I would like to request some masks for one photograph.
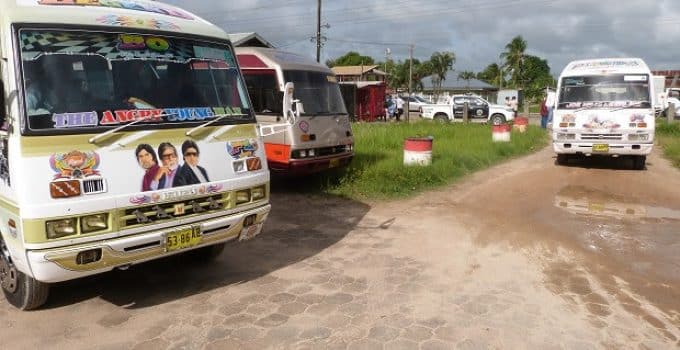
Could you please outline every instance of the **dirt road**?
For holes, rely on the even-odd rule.
[[[546,150],[470,176],[459,184],[403,201],[365,204],[338,198],[313,198],[279,190],[272,193],[273,211],[264,233],[254,241],[229,247],[215,264],[198,265],[185,258],[174,258],[84,280],[56,285],[46,309],[22,314],[0,303],[0,338],[11,342],[12,348],[191,349],[269,348],[394,349],[578,349],[601,348],[661,349],[680,348],[680,173],[655,153],[649,158],[647,171],[627,170],[625,162],[585,162],[566,167],[555,166],[552,151]]]

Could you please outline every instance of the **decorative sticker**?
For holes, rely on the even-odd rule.
[[[95,19],[100,23],[113,26],[132,27],[142,27],[161,30],[179,30],[181,27],[172,22],[158,19],[152,19],[134,18],[129,16],[111,15],[104,15]]]
[[[248,158],[246,159],[247,169],[249,171],[256,171],[262,169],[262,163],[260,158],[258,157],[254,157],[252,158]]]
[[[257,141],[254,139],[248,139],[250,140],[235,141],[227,143],[227,150],[230,155],[236,160],[250,157],[254,156],[259,147]]]
[[[41,5],[89,6],[124,9],[162,14],[174,17],[190,20],[194,19],[191,15],[179,9],[165,6],[159,3],[141,2],[130,0],[38,0],[37,3]]]
[[[576,121],[576,116],[572,114],[566,114],[562,116],[562,123],[575,123]]]
[[[601,117],[597,115],[589,115],[589,121],[583,125],[584,128],[593,129],[610,129],[610,130],[619,128],[621,126],[610,119],[606,119]]]
[[[304,133],[308,133],[309,131],[309,123],[306,121],[301,121],[298,126],[299,126],[300,130],[304,132]]]
[[[84,152],[75,150],[65,154],[55,154],[50,157],[50,167],[58,174],[55,174],[54,179],[78,179],[101,174],[97,170],[100,164],[100,160],[99,155],[95,152]]]
[[[633,114],[632,116],[631,114],[630,121],[633,123],[644,123],[645,121],[645,117],[647,117],[643,114]]]
[[[169,142],[163,142],[158,147],[158,153],[151,145],[144,143],[137,146],[135,152],[135,157],[138,161],[139,166],[144,170],[144,174],[142,178],[141,191],[152,191],[209,182],[210,180],[207,171],[202,166],[198,165],[200,157],[200,150],[197,144],[192,140],[185,140],[180,147],[180,154],[177,148]],[[180,165],[180,156],[185,161]]]
[[[147,49],[162,53],[167,51],[170,49],[170,45],[169,41],[163,38],[150,36],[151,37],[146,37],[139,35],[123,34],[119,34],[119,41],[117,47],[120,50],[147,50]]]

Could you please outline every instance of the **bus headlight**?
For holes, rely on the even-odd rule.
[[[236,192],[236,205],[242,204],[245,203],[250,202],[251,197],[251,193],[249,189],[244,189],[246,190],[240,190]]]
[[[101,213],[99,214],[90,215],[81,217],[80,221],[81,227],[81,233],[87,233],[104,230],[108,229],[108,213]]]
[[[251,196],[252,196],[252,200],[255,201],[262,199],[265,197],[265,186],[260,186],[252,189]]]
[[[309,157],[314,157],[315,155],[315,150],[313,149],[309,149],[308,152]]]
[[[67,219],[52,220],[46,222],[46,231],[48,239],[55,239],[63,237],[72,235],[76,233],[76,218],[69,218]]]
[[[648,141],[649,139],[649,134],[629,134],[628,137],[629,141]]]
[[[571,133],[558,133],[557,135],[557,139],[560,140],[575,140],[575,134]]]

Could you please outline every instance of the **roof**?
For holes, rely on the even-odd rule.
[[[230,33],[229,37],[234,46],[260,47],[275,48],[275,46],[266,40],[261,36],[255,32],[248,32],[244,33]]]
[[[639,58],[599,58],[597,59],[592,59],[572,61],[566,66],[561,75],[564,76],[587,75],[595,75],[615,73],[650,74],[649,68],[643,60]]]
[[[331,68],[336,75],[344,75],[357,76],[369,73],[370,72],[377,74],[385,75],[385,73],[381,71],[376,69],[379,65],[367,65],[363,66],[336,66]]]
[[[455,71],[450,71],[446,74],[445,79],[442,83],[441,89],[446,90],[498,90],[498,88],[485,82],[481,81],[477,79],[470,79],[469,81],[457,78],[458,76]],[[424,90],[433,90],[432,76],[427,76],[421,80]]]
[[[339,84],[344,85],[356,85],[358,89],[359,88],[363,88],[369,86],[374,86],[385,85],[385,82],[379,81],[353,81],[351,82],[339,82]]]
[[[317,71],[327,73],[333,73],[328,67],[315,61],[314,59],[294,53],[276,49],[259,47],[236,47],[235,51],[242,69],[275,69],[279,67],[283,70],[306,70]],[[256,63],[259,59],[263,63],[250,66],[247,65],[248,62]],[[255,60],[251,59],[254,55],[257,59]]]
[[[131,28],[158,30],[167,32],[186,33],[227,39],[227,35],[222,29],[195,15],[177,7],[154,1],[139,0],[0,0],[0,22],[5,23],[66,24],[80,24],[85,26]]]

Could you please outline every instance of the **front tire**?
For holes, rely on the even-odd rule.
[[[636,170],[643,170],[645,169],[646,157],[647,156],[633,156],[633,169]]]
[[[449,121],[447,116],[445,114],[439,113],[440,114],[436,114],[433,119],[438,122],[442,123],[446,123]]]
[[[567,165],[569,159],[569,155],[567,154],[558,154],[557,157],[556,162],[557,164],[562,166]]]
[[[17,270],[12,261],[4,241],[0,237],[0,284],[6,299],[12,305],[21,310],[32,310],[41,306],[46,302],[49,292],[49,284],[38,281]]]
[[[491,121],[492,125],[499,125],[504,124],[506,120],[504,116],[500,114],[494,114],[493,116],[492,114]]]

